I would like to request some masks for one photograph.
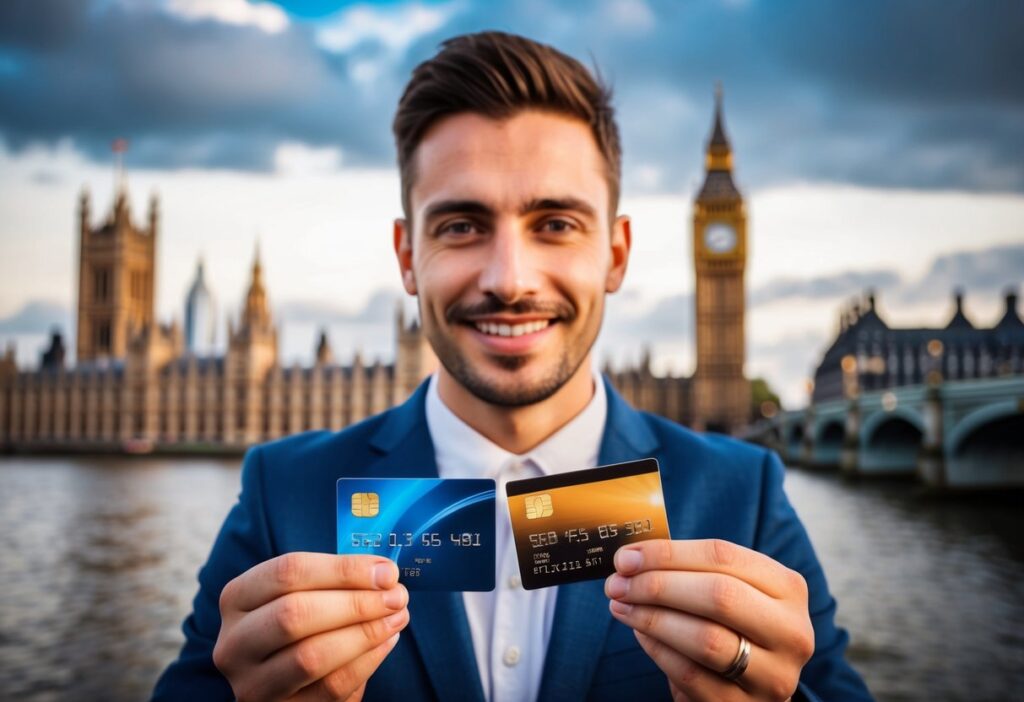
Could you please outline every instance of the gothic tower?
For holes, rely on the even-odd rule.
[[[404,306],[399,302],[395,317],[397,342],[395,369],[396,384],[394,401],[397,403],[406,400],[425,378],[436,370],[438,361],[417,319],[407,322],[404,311]]]
[[[154,319],[155,262],[159,216],[158,203],[155,195],[151,198],[147,224],[143,227],[133,225],[126,189],[122,179],[116,190],[112,211],[102,225],[94,229],[91,223],[89,192],[83,190],[79,204],[79,265],[76,361],[82,362],[100,358],[124,358],[128,349],[130,338],[152,324]]]
[[[732,151],[723,126],[721,86],[716,89],[716,101],[714,123],[706,154],[706,177],[694,203],[693,244],[696,285],[696,324],[697,360],[693,382],[694,428],[732,433],[748,421],[750,409],[750,386],[744,375],[745,347],[744,323],[745,311],[745,289],[744,278],[747,254],[746,214],[744,201],[732,178],[733,163]]]
[[[238,324],[229,323],[229,338],[228,351],[225,361],[225,389],[223,409],[223,433],[225,442],[231,444],[255,443],[267,431],[262,422],[265,415],[263,385],[268,373],[278,363],[278,343],[277,330],[273,323],[263,279],[263,270],[257,245],[252,267],[250,284],[242,308]]]
[[[204,264],[201,257],[197,264],[195,278],[186,297],[184,323],[185,344],[188,351],[195,355],[211,355],[214,349],[216,330],[216,309],[213,297],[205,281]]]

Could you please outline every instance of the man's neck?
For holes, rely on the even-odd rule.
[[[478,398],[455,380],[442,366],[438,370],[438,390],[441,400],[461,420],[498,446],[514,454],[521,455],[533,449],[583,411],[598,389],[594,387],[589,354],[572,377],[554,394],[541,402],[519,407],[498,406]]]

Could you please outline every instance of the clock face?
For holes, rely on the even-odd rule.
[[[725,223],[719,222],[708,224],[704,232],[704,241],[705,247],[714,253],[722,254],[733,251],[737,243],[737,237],[735,229],[731,226]]]

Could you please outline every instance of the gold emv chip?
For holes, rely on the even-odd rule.
[[[379,512],[379,497],[377,493],[369,492],[363,493],[353,493],[351,499],[351,510],[353,515],[357,517],[375,517]]]
[[[552,516],[553,512],[552,500],[550,495],[545,493],[538,495],[525,497],[525,506],[527,519],[535,519]]]

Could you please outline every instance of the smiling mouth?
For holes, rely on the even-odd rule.
[[[473,322],[472,326],[480,332],[487,335],[505,337],[516,337],[534,333],[541,331],[551,325],[555,320],[546,319],[544,320],[538,320],[517,324],[512,324],[485,322]]]

